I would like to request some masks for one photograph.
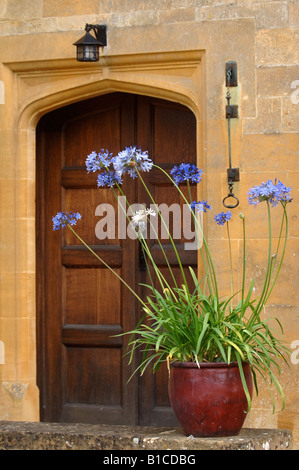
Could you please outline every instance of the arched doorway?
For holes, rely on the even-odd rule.
[[[128,382],[136,363],[128,366],[128,358],[124,356],[127,338],[116,336],[120,333],[133,329],[141,315],[140,308],[136,303],[134,296],[67,231],[52,232],[52,216],[61,210],[77,210],[83,215],[78,230],[83,239],[89,244],[134,288],[147,281],[145,272],[141,267],[138,243],[128,237],[118,239],[118,228],[114,239],[98,239],[95,228],[99,219],[95,212],[99,204],[109,203],[115,208],[116,224],[120,223],[117,202],[111,189],[97,188],[95,175],[86,173],[85,163],[86,155],[104,148],[115,154],[127,146],[136,145],[148,151],[153,161],[167,170],[182,162],[196,162],[196,121],[192,112],[184,106],[161,99],[116,92],[76,103],[48,113],[40,121],[37,127],[37,261],[38,365],[38,383],[41,393],[41,420],[61,422],[82,422],[115,424],[172,425],[176,423],[168,400],[166,367],[155,376],[149,373],[140,378],[136,375]],[[147,176],[147,183],[158,204],[175,202],[174,191],[166,177],[152,170]],[[147,203],[147,195],[138,180],[124,181],[123,190],[131,203]],[[183,250],[183,240],[178,240],[178,246],[185,266],[197,265],[197,252]],[[153,240],[151,248],[163,270],[163,259],[159,260],[159,251]],[[169,249],[166,241],[165,250]]]

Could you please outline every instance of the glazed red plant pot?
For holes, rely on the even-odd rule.
[[[223,363],[201,363],[199,368],[196,363],[184,363],[176,362],[171,364],[169,382],[169,395],[173,410],[184,433],[196,437],[210,437],[231,436],[239,434],[246,418],[248,406],[247,400],[242,383],[237,361],[229,364]],[[251,370],[249,364],[244,363],[243,368],[248,390],[252,398],[253,387]]]

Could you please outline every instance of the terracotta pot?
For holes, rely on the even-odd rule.
[[[226,436],[239,434],[245,420],[248,407],[246,396],[243,387],[237,362],[229,364],[223,363],[201,363],[199,369],[196,363],[184,363],[176,362],[171,364],[169,382],[169,396],[175,414],[184,433],[196,437]],[[243,368],[249,392],[251,396],[253,387],[252,376],[249,364],[244,363]]]

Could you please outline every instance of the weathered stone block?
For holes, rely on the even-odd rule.
[[[276,133],[280,132],[281,128],[281,102],[280,98],[272,97],[266,98],[258,98],[257,103],[257,117],[254,119],[249,118],[243,120],[243,133],[246,134],[252,133],[255,134],[269,134]]]
[[[253,17],[255,21],[256,29],[262,29],[280,27],[288,26],[288,14],[287,5],[281,2],[266,2],[260,3],[248,2],[222,2],[213,6],[213,2],[208,2],[208,5],[198,6],[197,11],[197,18],[203,20],[208,21],[218,19]]]
[[[238,436],[219,438],[198,438],[183,435],[179,429],[142,427],[95,425],[73,424],[0,422],[0,450],[112,450],[183,450],[187,451],[206,450],[292,450],[292,434],[287,430],[255,429],[243,429]]]
[[[20,20],[37,18],[41,17],[42,11],[42,7],[43,3],[39,0],[30,0],[26,1],[26,7],[24,7],[24,3],[17,0],[11,0],[3,2],[3,4],[1,17],[7,20],[10,19],[16,19]]]
[[[290,100],[290,97],[286,97],[282,99],[282,132],[293,132],[297,133],[299,128],[299,102]],[[298,139],[299,141],[299,136]]]
[[[299,95],[297,99],[298,91],[296,94],[296,89],[299,88],[299,65],[292,66],[261,67],[257,69],[257,92],[258,96],[267,96],[271,97],[278,96],[282,96],[289,97],[290,101],[294,101],[298,99],[298,105],[299,103]]]
[[[186,22],[190,22],[195,20],[195,14],[194,9],[190,8],[179,8],[177,9],[161,11],[159,16],[160,22],[164,23],[173,23]]]
[[[298,1],[290,1],[288,2],[289,16],[289,24],[292,26],[298,26],[299,24],[299,5]]]
[[[266,135],[260,134],[248,134],[242,136],[242,154],[241,167],[244,172],[256,172],[273,171],[277,176],[281,174],[281,172],[286,170],[293,171],[298,168],[299,151],[298,144],[299,136],[295,133],[283,134],[270,134]]]
[[[49,0],[42,2],[37,2],[42,5],[42,16],[45,17],[51,16],[53,17],[86,15],[91,14],[95,14],[99,12],[99,4],[98,0],[86,0],[83,2],[79,0],[66,0],[62,1],[58,0]]]
[[[257,65],[297,65],[299,61],[299,50],[298,46],[299,38],[299,30],[294,28],[276,28],[274,29],[262,29],[257,31],[256,36],[256,55]]]

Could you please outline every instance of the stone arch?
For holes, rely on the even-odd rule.
[[[132,82],[105,79],[91,84],[69,89],[69,87],[56,93],[43,96],[24,105],[19,117],[19,129],[30,128],[35,128],[38,121],[43,115],[54,110],[79,101],[114,92],[122,92],[150,96],[176,102],[190,108],[198,119],[201,113],[195,98],[182,90],[175,90],[152,85],[142,84],[137,84]]]

